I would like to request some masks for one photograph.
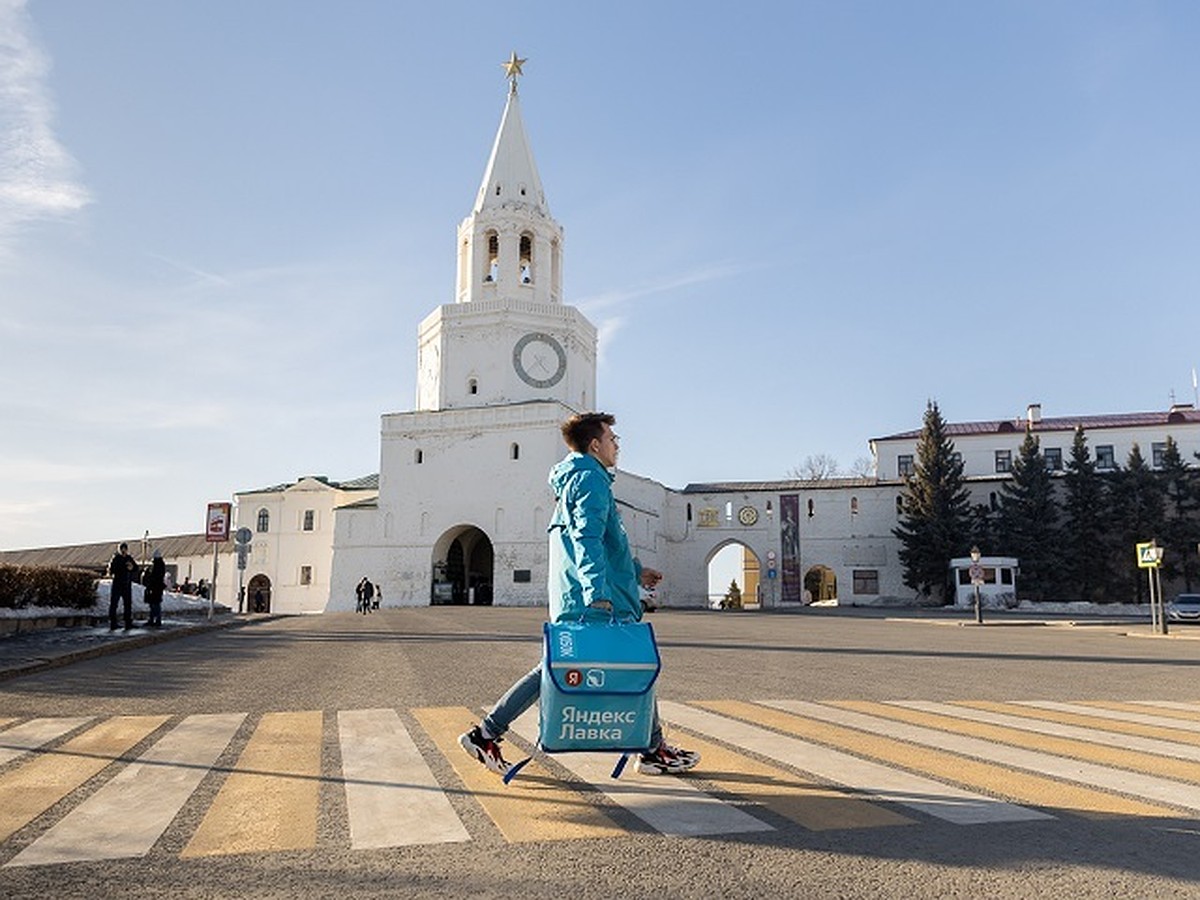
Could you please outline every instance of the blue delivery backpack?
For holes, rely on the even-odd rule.
[[[655,684],[662,665],[651,624],[642,622],[586,624],[573,622],[544,623],[543,661],[540,694],[539,748],[546,752],[590,751],[623,753],[612,776],[618,777],[629,753],[649,750],[655,710]],[[529,760],[525,760],[513,766],[503,779],[508,783]]]

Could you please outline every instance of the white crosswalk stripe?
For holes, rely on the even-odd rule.
[[[352,848],[361,849],[466,841],[468,834],[394,709],[342,711],[338,713],[339,733]]]
[[[30,752],[45,745],[91,721],[91,716],[77,718],[46,718],[34,719],[0,732],[0,765],[16,760]]]

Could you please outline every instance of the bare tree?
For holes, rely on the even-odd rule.
[[[872,477],[875,473],[875,460],[870,457],[860,456],[854,460],[849,469],[848,475],[858,477]]]
[[[789,470],[788,475],[794,479],[816,481],[832,479],[838,476],[839,470],[836,459],[826,453],[818,453],[818,454],[806,456],[800,465]]]

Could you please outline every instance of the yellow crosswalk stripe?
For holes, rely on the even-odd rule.
[[[439,707],[412,709],[412,714],[446,757],[469,792],[509,842],[555,841],[626,836],[626,830],[620,827],[583,793],[565,786],[561,777],[540,767],[536,758],[510,785],[504,785],[501,778],[467,756],[457,742],[458,735],[479,719],[467,708]],[[506,748],[510,757],[520,752],[510,744]]]
[[[1111,732],[1165,740],[1187,744],[1200,745],[1200,735],[1192,732],[1135,722],[1128,722],[1062,711],[1048,710],[1011,702],[981,701],[956,701],[956,705],[1036,719],[1098,729]]]
[[[790,713],[784,713],[750,704],[740,704],[742,716],[758,716],[753,720],[779,730],[804,736],[812,740],[950,782],[962,785],[1024,804],[1085,815],[1131,816],[1181,818],[1187,815],[1178,810],[1145,801],[1130,799],[1098,790],[940,750],[827,723]]]
[[[166,722],[170,716],[120,716],[101,723],[50,751],[41,753],[33,759],[0,777],[0,841],[6,839],[105,768]]]
[[[815,831],[884,827],[915,824],[915,820],[885,807],[814,782],[794,773],[758,761],[720,745],[693,736],[678,743],[701,753],[702,762],[693,774],[726,793],[741,797],[807,829]]]
[[[1200,763],[1160,756],[1151,756],[1144,752],[1100,745],[1067,738],[1036,734],[996,725],[976,722],[890,704],[846,701],[830,704],[843,708],[964,735],[1114,767],[1188,781],[1200,782]]]
[[[191,840],[181,854],[185,858],[212,855],[302,849],[315,847],[318,804],[323,718],[321,711],[265,713]]]

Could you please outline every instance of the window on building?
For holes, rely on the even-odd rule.
[[[877,595],[879,592],[878,581],[878,570],[872,569],[856,570],[852,571],[853,593],[857,595]]]
[[[304,565],[300,567],[300,572],[299,583],[303,586],[308,586],[312,584],[313,577],[313,571],[311,566]]]
[[[497,232],[489,232],[487,236],[488,258],[487,273],[486,271],[484,281],[490,283],[494,283],[498,277],[499,265],[498,261],[499,255],[499,240]],[[497,195],[499,192],[499,185],[497,185]]]
[[[810,519],[814,517],[815,513],[815,505],[813,499],[807,499],[807,515]]]
[[[1155,442],[1151,444],[1152,454],[1152,464],[1153,468],[1159,469],[1163,467],[1166,448],[1166,443]]]
[[[1046,448],[1043,453],[1046,467],[1049,471],[1062,471],[1063,467],[1062,454],[1061,448]]]
[[[858,514],[859,510],[859,503],[857,497],[850,497],[850,512],[852,516]]]
[[[513,572],[513,583],[531,583],[532,579],[532,574],[530,569],[515,569]]]
[[[1116,468],[1115,455],[1113,445],[1097,445],[1095,449],[1096,469],[1110,470]]]
[[[914,463],[914,457],[910,454],[897,455],[897,472],[899,477],[903,478],[912,476],[915,470]]]
[[[414,464],[423,464],[423,451],[420,449],[416,449],[414,453]]]
[[[266,508],[261,508],[257,514],[257,520],[256,529],[258,533],[265,533],[269,532],[270,513]]]
[[[732,501],[728,501],[725,506],[725,518],[727,522],[732,521],[733,517],[733,506]]]
[[[303,517],[302,530],[307,531],[313,531],[315,524],[315,510],[304,510]]]
[[[519,266],[521,279],[521,283],[527,285],[532,283],[532,247],[533,243],[531,234],[522,234],[519,242],[520,262]]]
[[[1001,583],[1005,585],[1013,585],[1013,570],[1010,568],[1003,568],[1000,570],[1001,578]]]
[[[1011,450],[997,450],[995,453],[995,473],[1006,473],[1011,471]]]
[[[515,442],[510,445],[510,459],[515,460],[519,460],[520,448],[518,443]]]
[[[478,381],[474,378],[470,378],[468,382],[468,393],[471,395],[476,395],[478,392]]]
[[[895,499],[895,508],[897,516],[902,516],[904,512],[904,500],[903,495],[897,495]]]
[[[994,491],[989,493],[989,509],[994,512],[999,510],[999,500],[997,492]]]
[[[693,515],[692,504],[688,503],[686,506],[686,518],[688,522],[692,522]]]

